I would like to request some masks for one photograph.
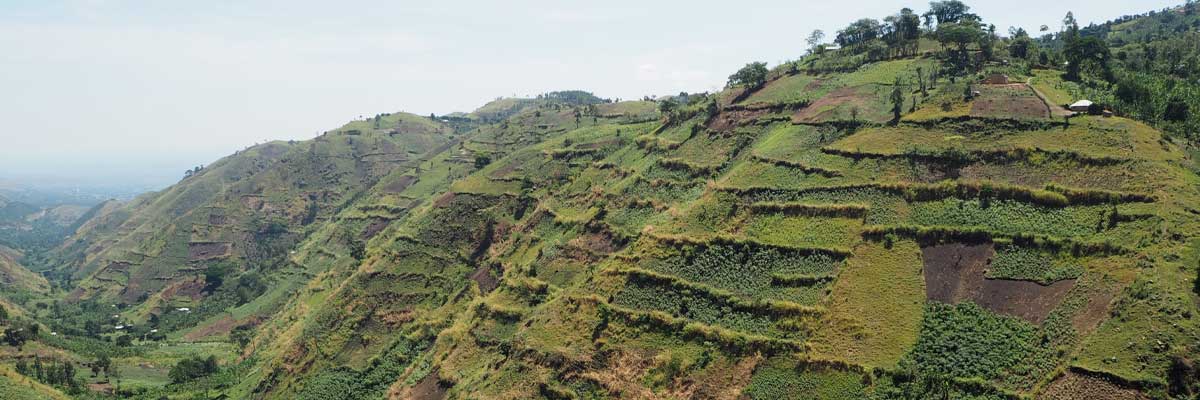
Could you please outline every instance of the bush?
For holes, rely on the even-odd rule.
[[[217,373],[220,368],[214,355],[207,358],[202,358],[198,356],[193,356],[179,361],[176,365],[171,368],[168,375],[173,383],[182,383],[187,382]]]
[[[475,155],[474,166],[476,169],[480,169],[490,164],[492,161],[490,156],[486,154]]]
[[[729,77],[727,85],[731,87],[738,85],[744,85],[752,88],[757,87],[765,83],[768,72],[765,62],[754,62],[748,64]]]

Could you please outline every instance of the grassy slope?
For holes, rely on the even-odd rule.
[[[245,354],[253,357],[226,393],[237,399],[259,393],[271,398],[327,398],[330,394],[404,397],[435,386],[469,398],[525,398],[568,393],[594,397],[776,397],[783,392],[819,388],[838,399],[894,390],[907,359],[941,359],[984,364],[931,344],[958,327],[928,324],[962,317],[926,304],[920,244],[974,237],[1035,247],[1057,258],[1083,261],[1073,272],[1083,282],[1104,282],[1115,298],[1100,297],[1090,318],[1086,289],[1052,310],[1056,323],[1017,326],[1057,348],[1031,348],[1027,370],[1008,365],[988,376],[963,376],[945,385],[992,399],[1005,390],[1033,395],[1061,369],[1075,367],[1142,383],[1149,391],[1161,390],[1171,357],[1195,352],[1197,301],[1191,290],[1199,225],[1190,212],[1200,198],[1186,155],[1146,125],[1122,119],[1077,118],[1069,128],[1047,122],[963,121],[964,114],[917,111],[921,125],[845,127],[842,116],[793,124],[789,100],[827,96],[796,75],[747,97],[785,108],[782,112],[755,114],[732,108],[665,122],[653,122],[653,106],[642,101],[583,108],[514,100],[490,105],[490,115],[511,114],[501,123],[475,126],[453,140],[406,143],[429,152],[406,156],[407,165],[375,171],[342,161],[319,165],[372,178],[328,181],[359,193],[322,206],[317,222],[301,231],[267,293],[171,336],[222,338],[202,331],[230,319],[264,318]],[[151,233],[171,230],[197,210],[216,207],[243,219],[241,200],[213,200],[235,188],[261,196],[280,210],[299,209],[287,200],[302,192],[289,171],[310,180],[318,171],[284,168],[282,160],[317,151],[365,157],[363,143],[387,139],[371,121],[357,121],[312,142],[268,145],[215,164],[200,176],[85,224],[86,238],[64,248],[97,270],[114,256],[161,257],[180,239]],[[848,73],[820,77],[851,88],[888,85],[928,59],[882,62]],[[430,136],[450,128],[424,117],[398,116],[383,122]],[[929,95],[961,112],[960,88],[946,84]],[[1153,196],[1153,203],[1111,199],[1115,192]],[[1065,196],[1043,190],[1052,183],[1081,201],[1047,204]],[[1088,318],[1099,326],[1080,331],[1061,322]],[[84,281],[96,293],[113,293],[118,286]],[[999,321],[992,311],[968,309],[980,321]],[[379,220],[384,225],[370,238],[362,233]],[[138,379],[150,385],[162,377],[148,372]],[[983,182],[1003,193],[972,190]],[[482,154],[492,159],[486,167],[473,165]],[[140,356],[168,360],[175,356],[156,353]],[[202,237],[226,237],[219,228]],[[967,184],[934,184],[947,179]]]

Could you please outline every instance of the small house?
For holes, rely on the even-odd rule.
[[[1080,100],[1070,105],[1069,108],[1071,111],[1080,112],[1088,112],[1093,103],[1092,101],[1084,99],[1085,100]]]

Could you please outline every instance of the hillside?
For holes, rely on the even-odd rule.
[[[1073,112],[1062,107],[1079,98],[1083,79],[1009,51],[1019,39],[984,35],[980,17],[935,1],[936,31],[921,31],[908,9],[886,20],[897,25],[878,36],[859,20],[838,35],[839,50],[816,45],[807,56],[769,69],[755,62],[734,74],[725,90],[649,101],[608,101],[580,91],[553,92],[530,99],[498,99],[469,114],[419,116],[397,112],[355,121],[306,141],[260,143],[191,172],[166,190],[97,205],[68,227],[70,238],[31,257],[0,247],[0,282],[8,282],[0,307],[0,393],[23,399],[70,395],[77,398],[395,399],[654,398],[755,399],[1095,399],[1192,398],[1200,393],[1200,169],[1185,138],[1160,121],[1131,113]],[[975,35],[969,44],[948,33],[963,27]]]

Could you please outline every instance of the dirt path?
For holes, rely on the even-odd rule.
[[[1073,113],[1058,106],[1052,104],[1046,95],[1036,88],[1032,83],[1032,78],[1027,78],[1025,83],[1046,106],[1051,118],[1070,116]]]

